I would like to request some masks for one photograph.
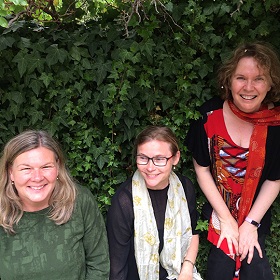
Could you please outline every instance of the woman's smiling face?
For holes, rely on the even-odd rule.
[[[146,187],[152,189],[157,190],[164,189],[169,183],[169,177],[172,170],[173,165],[175,165],[179,162],[180,154],[179,150],[175,155],[172,155],[170,144],[167,142],[156,140],[152,140],[142,144],[138,146],[137,151],[137,155],[145,156],[151,158],[158,158],[163,157],[167,158],[171,157],[167,162],[165,166],[156,166],[150,159],[146,165],[142,165],[138,164],[137,165],[139,171],[143,177],[146,183]]]
[[[234,104],[242,111],[246,113],[252,113],[258,111],[267,93],[271,88],[271,80],[269,75],[265,69],[261,68],[256,60],[252,57],[243,57],[238,63],[235,71],[232,77],[231,82],[231,91],[233,99]]]
[[[12,181],[22,202],[23,210],[30,212],[37,211],[48,207],[50,197],[55,187],[58,174],[58,164],[55,158],[54,152],[44,147],[40,147],[23,153],[16,157],[10,170],[10,178]]]

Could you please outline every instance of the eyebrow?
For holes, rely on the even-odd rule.
[[[30,164],[25,163],[22,163],[16,166],[17,167],[23,166],[32,167]],[[55,165],[55,162],[48,162],[43,164],[39,167],[41,167],[52,164]]]
[[[154,155],[153,158],[156,157],[167,157],[167,156],[160,154],[158,155]],[[136,155],[139,156],[143,156],[150,157],[145,154],[141,153],[140,153]]]
[[[232,76],[246,76],[246,74],[236,73]],[[264,73],[263,74],[259,74],[255,76],[257,77],[262,76],[266,76],[266,74]]]

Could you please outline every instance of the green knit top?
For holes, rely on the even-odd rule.
[[[44,209],[36,212],[25,212],[19,223],[14,227],[16,234],[12,235],[5,233],[2,227],[0,227],[0,279],[3,280],[67,280],[104,280],[108,279],[109,271],[109,263],[108,248],[105,225],[103,219],[96,202],[90,191],[86,188],[78,186],[78,193],[75,205],[75,209],[70,220],[65,224],[61,225],[57,225],[47,217],[49,208]]]

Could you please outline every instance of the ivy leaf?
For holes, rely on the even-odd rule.
[[[17,131],[23,131],[25,126],[26,127],[27,127],[28,121],[26,118],[16,118],[14,122],[14,125],[17,129]]]
[[[104,167],[105,163],[105,157],[101,155],[97,158],[97,164],[100,170],[101,169]]]
[[[85,85],[86,84],[82,81],[80,82],[75,82],[74,86],[75,90],[76,88],[81,95],[83,89]]]
[[[173,107],[173,106],[175,102],[176,101],[171,98],[167,96],[163,99],[162,100],[162,109],[165,110],[171,107]]]
[[[15,5],[24,6],[28,5],[27,1],[23,0],[11,0],[11,3],[12,1]]]
[[[21,49],[30,48],[32,44],[30,39],[29,38],[21,37],[21,39],[19,45],[19,46]]]
[[[142,52],[144,49],[150,56],[152,55],[153,47],[157,46],[156,45],[153,40],[154,39],[148,39],[141,47]]]
[[[9,37],[1,36],[0,39],[0,51],[6,49],[8,47],[12,47],[12,46],[15,41],[15,39],[11,37]],[[1,24],[1,16],[0,18],[0,26]]]
[[[81,60],[81,55],[78,47],[74,46],[73,46],[70,51],[70,54],[73,59],[79,61]]]
[[[165,7],[167,11],[172,12],[173,10],[173,6],[172,2],[170,2],[166,4]]]
[[[42,86],[42,82],[40,80],[36,79],[32,79],[32,80],[29,86],[30,86],[36,95],[37,96],[39,96],[40,91]]]
[[[30,108],[29,114],[31,117],[31,124],[34,125],[39,122],[42,122],[44,115],[44,113],[43,112],[38,110],[34,110],[33,108]]]
[[[29,60],[26,53],[26,50],[22,50],[24,51],[17,52],[19,53],[14,57],[13,62],[16,62],[17,64],[18,70],[21,78],[25,72],[26,72],[28,64],[29,64]]]
[[[124,121],[128,129],[130,129],[130,128],[133,123],[133,119],[132,119],[128,117],[124,118]]]
[[[4,18],[6,17],[0,16],[0,26],[4,27],[4,28],[8,26],[8,21]]]
[[[134,136],[133,134],[133,130],[126,127],[125,128],[125,132],[126,132],[123,138],[123,141],[128,140],[130,141]]]
[[[43,82],[46,88],[50,85],[49,84],[53,81],[53,78],[52,73],[48,73],[48,74],[44,72],[43,72],[40,77],[39,79]]]
[[[46,49],[47,54],[46,61],[49,67],[56,64],[59,60],[60,63],[64,63],[65,59],[67,58],[68,54],[65,49],[59,49],[57,44],[53,45],[50,46],[50,47]]]
[[[92,66],[90,62],[87,58],[83,58],[82,60],[82,64],[83,68],[90,70],[88,69],[92,69]]]
[[[22,21],[17,21],[15,22],[8,28],[3,31],[3,34],[6,34],[10,32],[16,32],[16,31],[24,26],[24,22]],[[2,26],[5,27],[7,26]]]
[[[208,228],[208,221],[206,220],[207,221],[198,220],[197,227],[196,225],[196,230],[202,231],[206,231]]]
[[[66,71],[61,71],[58,75],[59,79],[63,82],[64,85],[70,82],[73,77],[72,73],[69,71],[70,72]]]
[[[43,73],[44,66],[44,62],[45,60],[40,56],[39,52],[36,51],[31,54],[29,54],[27,60],[28,58],[28,72],[31,73],[36,69],[41,73],[42,71]]]
[[[13,113],[15,120],[19,112],[19,108],[21,107],[17,106],[17,104],[13,103],[10,105],[10,112]]]
[[[230,14],[231,8],[231,7],[225,3],[223,3],[220,7],[219,16],[223,16],[228,14],[229,12]]]
[[[15,91],[14,91],[10,93],[7,99],[9,100],[13,100],[16,104],[20,105],[26,101],[25,97],[24,96],[21,92]]]
[[[100,85],[102,83],[106,76],[108,72],[111,68],[111,63],[110,61],[104,62],[102,59],[95,64],[96,73],[96,77],[94,79],[97,83],[97,85]]]

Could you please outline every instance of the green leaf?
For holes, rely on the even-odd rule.
[[[5,17],[1,16],[0,17],[0,26],[5,27],[7,27],[8,26],[8,22]]]
[[[10,97],[9,95],[10,100],[12,100],[19,105],[20,105],[26,101],[25,99],[25,95],[24,97],[23,93],[15,91],[13,92],[14,91],[10,92]]]
[[[97,164],[100,170],[101,169],[104,167],[106,161],[104,156],[100,155],[97,159]]]
[[[141,44],[141,48],[142,52],[144,50],[151,56],[153,52],[153,48],[156,46],[153,40],[154,39],[148,39],[145,43],[144,42],[142,46]]]
[[[170,2],[166,4],[165,7],[167,11],[172,12],[173,10],[173,6],[172,2]]]
[[[97,82],[97,85],[100,85],[102,83],[106,76],[108,72],[111,68],[111,61],[104,62],[102,59],[99,59],[97,63],[95,63],[94,67],[96,70],[96,76],[92,78]]]
[[[33,79],[30,84],[29,86],[30,86],[36,95],[37,96],[39,96],[42,85],[42,82],[40,80],[34,79]]]
[[[80,49],[78,47],[74,46],[70,49],[70,56],[75,60],[79,61],[81,60],[81,56]]]
[[[27,1],[23,0],[11,0],[11,3],[12,1],[15,5],[24,6],[28,5]]]
[[[14,57],[13,62],[16,62],[17,64],[18,70],[21,78],[25,72],[26,72],[28,64],[29,64],[29,60],[28,58],[25,50],[18,52],[18,54]]]
[[[92,69],[92,65],[90,61],[88,60],[90,59],[84,58],[82,60],[82,67],[86,69]]]
[[[29,38],[21,37],[20,44],[19,42],[19,47],[22,49],[30,48],[32,45],[32,43],[30,39]]]
[[[1,51],[7,48],[8,47],[12,47],[13,43],[14,45],[15,39],[11,37],[1,36],[0,39],[0,51]],[[0,24],[1,26],[1,21]]]
[[[85,84],[82,80],[81,82],[75,82],[74,86],[75,90],[76,88],[80,94],[81,94],[84,88]]]
[[[50,46],[50,47],[46,49],[47,54],[48,53],[46,57],[46,61],[49,67],[56,64],[59,60],[60,63],[64,63],[65,59],[67,58],[68,54],[65,49],[59,49],[57,44],[53,45]]]
[[[28,62],[28,72],[31,73],[36,69],[41,73],[42,73],[44,69],[44,65],[45,59],[44,59],[40,56],[39,52],[35,51],[27,56]]]
[[[39,79],[42,81],[43,81],[44,84],[46,88],[47,88],[52,81],[53,81],[53,77],[52,73],[48,73],[48,74],[44,72],[43,72],[40,77]]]
[[[29,114],[31,117],[31,124],[34,125],[37,123],[42,121],[44,117],[44,113],[41,111],[36,110],[32,109],[31,109],[29,113]]]
[[[61,72],[57,74],[58,78],[62,81],[64,85],[70,82],[73,78],[72,72],[70,71],[66,71],[62,70]]]
[[[130,128],[133,123],[133,119],[131,119],[127,117],[123,119],[125,120],[124,121],[128,129]]]
[[[163,110],[167,110],[169,108],[174,106],[174,102],[177,102],[171,98],[170,98],[167,96],[163,98],[162,101],[162,108]]]

